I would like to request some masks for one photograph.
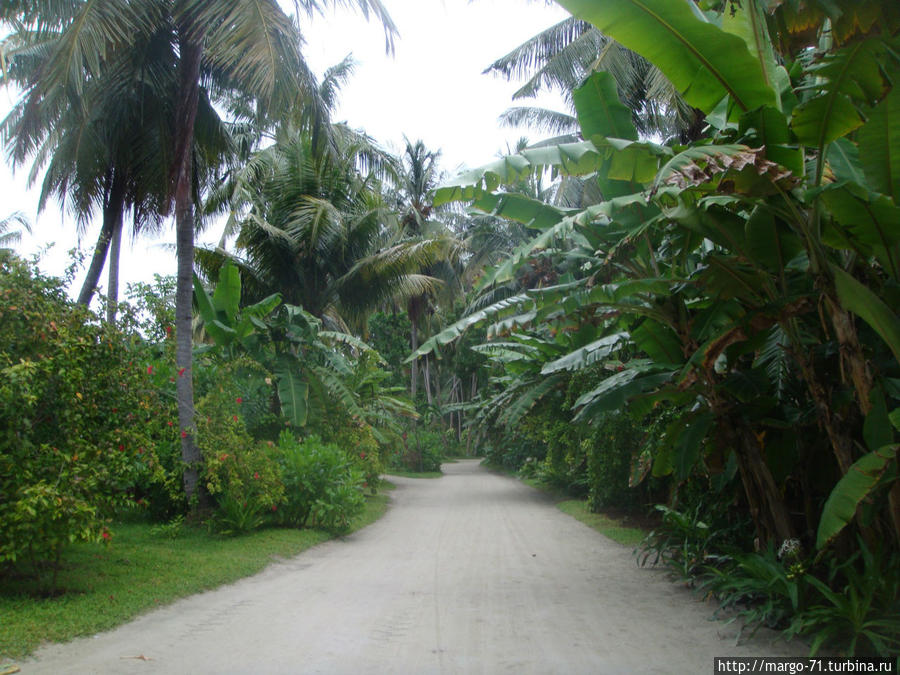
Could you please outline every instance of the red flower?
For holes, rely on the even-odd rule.
[[[238,417],[235,415],[233,415],[233,421],[237,422],[238,421]]]
[[[167,326],[165,328],[167,336],[172,334],[172,328],[171,326]]]
[[[183,376],[186,369],[185,367],[178,369],[178,376],[181,377]]]
[[[259,473],[257,472],[255,472],[254,475],[254,479],[259,479],[260,477]]]
[[[224,453],[220,455],[219,458],[220,461],[224,461],[228,458],[228,454],[226,453]]]
[[[103,539],[108,541],[111,537],[110,533],[108,531],[104,530],[101,535],[103,538]]]
[[[360,456],[361,459],[365,459],[366,458],[366,454],[365,452],[361,452],[359,456]]]
[[[123,444],[119,444],[118,448],[120,452],[125,450],[123,449],[125,449]]]
[[[277,511],[277,506],[273,504],[271,508],[272,512]]]
[[[153,367],[152,365],[148,365],[147,368],[147,374],[152,374]]]
[[[237,403],[240,404],[242,403],[242,399],[241,397],[237,397],[236,400]]]
[[[167,421],[167,425],[171,427],[172,425],[173,427],[173,422],[171,421]]]
[[[186,438],[187,436],[187,432],[183,430],[182,432],[181,430],[181,436],[182,438]]]

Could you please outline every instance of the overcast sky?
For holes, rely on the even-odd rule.
[[[304,55],[314,71],[319,74],[351,52],[358,64],[355,74],[344,87],[335,119],[364,130],[386,146],[399,151],[404,135],[413,141],[421,138],[429,148],[442,151],[442,168],[452,173],[462,165],[473,167],[485,164],[527,131],[500,128],[496,118],[512,104],[511,97],[517,86],[481,72],[492,62],[543,29],[563,19],[567,14],[557,6],[529,0],[383,0],[400,32],[394,56],[386,55],[383,31],[377,22],[368,22],[350,10],[328,11],[325,17],[304,22]],[[43,271],[60,276],[68,263],[66,252],[75,245],[74,228],[52,205],[38,218],[36,214],[37,188],[27,189],[27,166],[13,177],[4,165],[0,170],[3,199],[0,218],[20,209],[34,224],[34,236],[27,236],[17,250],[29,256],[53,241],[55,245],[42,257]],[[157,240],[123,241],[121,289],[130,281],[151,280],[154,273],[175,274],[175,254],[161,247],[175,238],[171,225]],[[99,230],[99,215],[95,224],[83,235],[82,248],[90,252]],[[0,106],[5,114],[12,102],[11,92],[0,92]],[[551,97],[541,101],[542,105],[559,107]],[[219,232],[209,232],[205,238],[216,241]],[[73,284],[76,293],[83,274]]]

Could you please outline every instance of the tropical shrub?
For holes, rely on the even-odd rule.
[[[361,511],[365,503],[362,487],[364,476],[344,451],[335,444],[323,443],[318,436],[309,436],[301,441],[287,430],[283,430],[277,443],[284,487],[284,500],[278,511],[278,522],[296,527],[312,526],[338,532],[345,530],[349,525],[351,518]]]
[[[635,506],[640,503],[641,497],[647,491],[631,486],[630,482],[633,465],[640,451],[643,435],[631,416],[623,413],[607,413],[594,422],[595,427],[589,437],[582,443],[587,445],[587,466],[588,500],[589,508],[595,512],[604,507],[615,506]]]
[[[242,532],[262,525],[262,514],[277,509],[277,505],[282,502],[284,495],[281,472],[273,443],[255,441],[246,430],[241,411],[244,401],[241,380],[233,376],[239,362],[220,369],[220,384],[197,402],[197,441],[203,455],[202,479],[205,488],[218,507],[217,517],[223,530]]]
[[[25,562],[37,565],[57,559],[64,545],[76,541],[101,541],[109,539],[108,519],[116,508],[132,503],[135,483],[159,469],[147,422],[160,414],[158,394],[149,386],[139,336],[99,324],[96,316],[69,301],[59,280],[42,276],[34,266],[5,253],[0,259],[0,507],[0,564]]]
[[[374,494],[377,490],[381,475],[384,471],[384,463],[382,459],[382,450],[375,436],[374,429],[362,420],[346,418],[343,422],[330,424],[330,432],[321,434],[324,441],[334,444],[343,449],[354,465],[364,476],[365,485]],[[330,420],[334,420],[334,416],[330,416]]]

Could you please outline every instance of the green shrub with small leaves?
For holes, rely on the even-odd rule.
[[[237,363],[220,369],[220,384],[198,401],[196,423],[197,439],[203,458],[202,476],[204,486],[218,507],[218,518],[222,531],[243,532],[259,526],[263,521],[261,514],[275,510],[285,497],[276,448],[272,442],[256,441],[247,431],[242,418],[243,399],[239,378],[230,377],[229,370],[239,367]]]
[[[101,324],[91,312],[69,301],[60,281],[41,275],[34,266],[6,253],[0,256],[0,564],[28,564],[38,573],[71,542],[109,540],[108,520],[116,509],[133,503],[136,482],[159,471],[153,436],[148,432],[147,421],[159,415],[159,394],[149,385],[143,358],[143,342],[140,335]]]
[[[332,443],[323,443],[317,435],[300,440],[286,430],[280,435],[277,447],[279,452],[284,486],[284,502],[278,512],[279,522],[296,527],[314,526],[331,531],[340,532],[349,527],[350,520],[364,508],[365,500],[362,489],[365,478],[344,450]]]
[[[381,450],[373,429],[370,425],[360,420],[348,420],[335,426],[335,432],[325,438],[342,448],[351,459],[355,467],[362,472],[366,486],[375,494],[381,475],[384,471],[385,467],[381,454]]]

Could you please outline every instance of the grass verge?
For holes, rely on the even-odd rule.
[[[557,503],[557,507],[565,513],[573,517],[609,538],[623,545],[630,547],[636,547],[648,533],[642,529],[623,525],[619,520],[601,513],[594,513],[589,510],[585,501],[579,500],[568,500]]]
[[[563,491],[557,487],[543,483],[535,478],[518,476],[515,472],[511,472],[499,467],[488,467],[517,478],[527,485],[548,495],[554,499],[557,508],[614,541],[628,547],[636,547],[648,535],[648,529],[626,525],[621,518],[608,514],[590,512],[586,500],[572,499]]]
[[[443,473],[439,471],[433,471],[417,472],[392,468],[387,470],[387,475],[410,478],[416,478],[431,479],[443,477]]]
[[[263,529],[243,536],[230,538],[212,534],[201,528],[183,527],[175,539],[152,533],[150,524],[120,524],[115,526],[113,542],[108,546],[77,544],[67,550],[59,576],[59,586],[66,593],[48,598],[33,597],[22,579],[0,578],[0,659],[22,659],[44,642],[62,642],[113,628],[144,612],[186,596],[217,587],[259,572],[276,559],[293,556],[333,537],[321,530]],[[351,532],[377,521],[387,510],[388,496],[380,491],[378,495],[367,497],[366,509],[352,522]]]

